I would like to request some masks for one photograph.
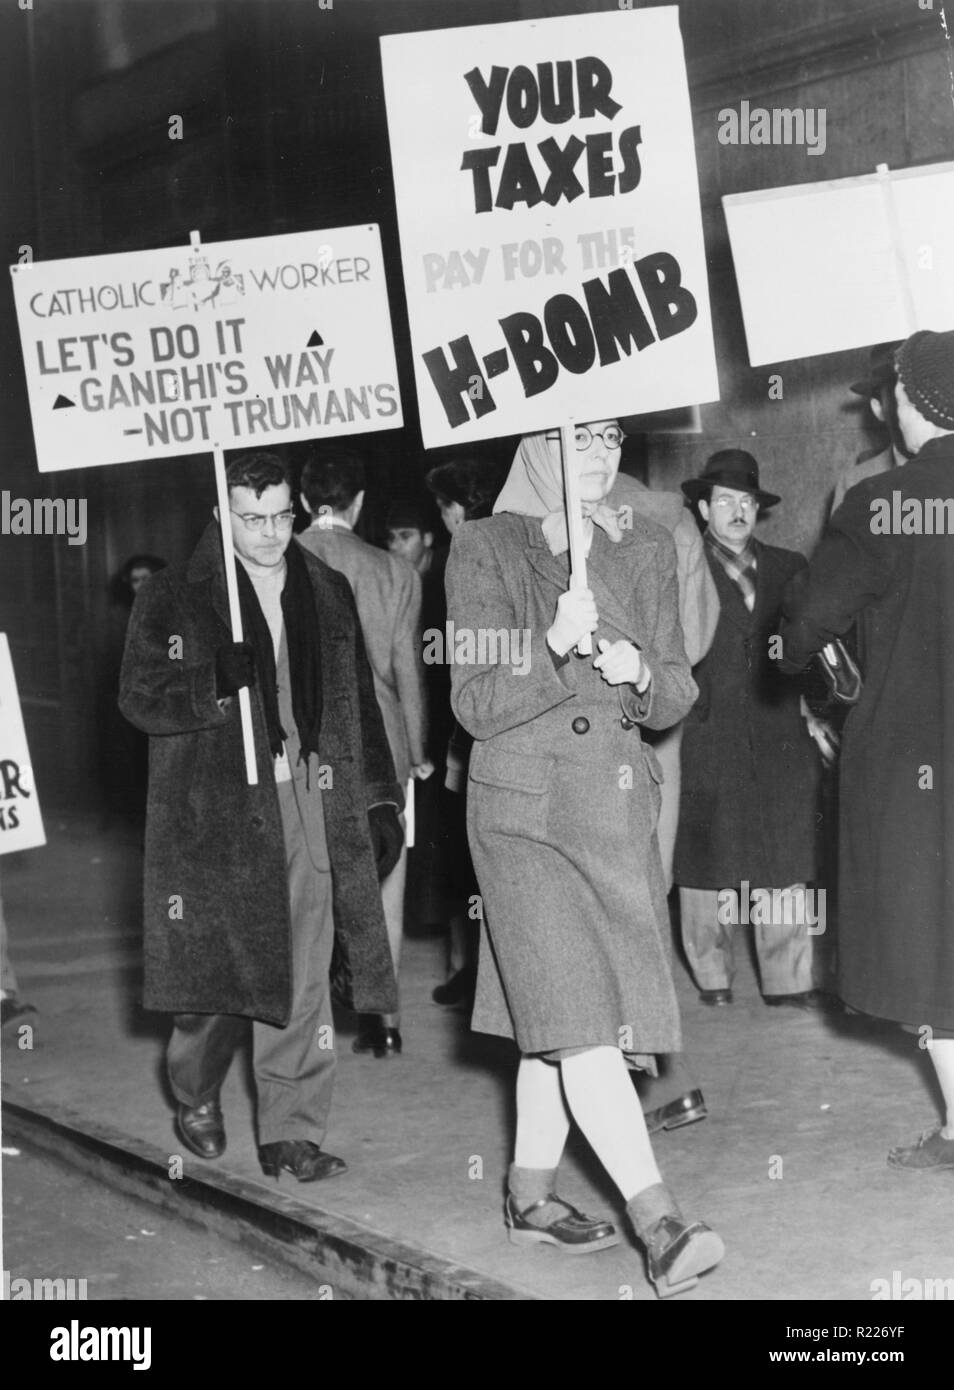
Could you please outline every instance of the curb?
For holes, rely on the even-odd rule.
[[[234,1241],[253,1246],[291,1265],[330,1290],[331,1298],[370,1301],[537,1301],[532,1294],[388,1236],[358,1222],[268,1190],[255,1183],[222,1170],[170,1181],[167,1154],[155,1146],[79,1116],[60,1105],[28,1106],[16,1097],[2,1100],[4,1140],[18,1140],[119,1189]]]

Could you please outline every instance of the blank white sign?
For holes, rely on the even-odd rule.
[[[954,162],[808,185],[800,185],[723,197],[741,302],[750,363],[754,366],[865,346],[877,342],[903,338],[918,328],[954,329]]]

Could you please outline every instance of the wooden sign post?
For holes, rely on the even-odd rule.
[[[233,641],[239,643],[244,640],[231,528],[228,492],[223,449],[216,443],[213,447],[215,478],[230,620]],[[247,779],[248,785],[258,785],[258,776],[251,716],[250,690],[246,685],[239,689],[238,696]]]
[[[562,424],[560,430],[565,502],[569,544],[570,570],[570,588],[584,588],[588,585],[582,508],[579,490],[579,480],[575,465],[574,422]],[[592,655],[592,637],[588,633],[577,645],[576,650],[580,656]]]

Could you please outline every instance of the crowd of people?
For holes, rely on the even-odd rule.
[[[678,494],[655,491],[619,470],[627,421],[607,418],[575,426],[569,463],[579,482],[587,583],[571,582],[560,434],[523,437],[502,487],[466,456],[429,470],[426,496],[402,496],[387,515],[385,550],[357,534],[368,482],[360,459],[331,442],[312,447],[299,486],[309,525],[296,534],[292,479],[277,453],[243,453],[227,465],[228,500],[245,640],[232,641],[217,514],[185,566],[161,568],[144,581],[131,613],[121,676],[120,709],[152,742],[145,851],[145,1006],[174,1016],[167,1060],[181,1142],[207,1160],[227,1146],[220,1086],[251,1019],[261,1169],[311,1182],[346,1170],[324,1147],[335,1073],[332,997],[360,1015],[354,1051],[383,1060],[402,1052],[398,979],[406,903],[447,924],[447,979],[433,991],[437,1004],[472,1007],[472,1028],[516,1041],[516,1130],[503,1216],[510,1240],[583,1253],[619,1243],[614,1222],[581,1213],[557,1194],[557,1169],[574,1120],[614,1182],[659,1296],[682,1293],[722,1259],[722,1239],[700,1218],[684,1215],[658,1169],[650,1135],[704,1118],[707,1104],[684,1052],[671,963],[670,901],[702,1003],[733,1006],[734,928],[752,922],[764,1004],[782,1012],[846,1007],[917,1032],[933,1063],[946,1106],[944,1121],[888,1158],[901,1169],[954,1169],[954,922],[951,905],[954,769],[943,756],[954,738],[954,570],[951,536],[878,532],[870,518],[881,500],[944,498],[954,471],[954,333],[921,333],[874,350],[867,396],[889,444],[841,478],[829,527],[812,560],[758,539],[759,520],[785,500],[761,487],[758,460],[741,448],[718,449]],[[837,943],[819,905],[819,806],[834,764],[840,781]],[[240,691],[248,693],[259,781],[246,779],[239,715]],[[851,693],[830,680],[832,644],[863,677]],[[415,795],[415,849],[407,857],[407,798]],[[436,534],[434,503],[451,544]]]

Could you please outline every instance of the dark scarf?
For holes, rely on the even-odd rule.
[[[299,546],[293,539],[285,553],[287,571],[281,602],[287,645],[293,713],[301,747],[299,759],[306,762],[310,753],[317,753],[322,712],[321,653],[320,632],[315,595],[309,578],[307,564]],[[278,705],[276,664],[271,634],[253,586],[241,561],[236,561],[236,568],[244,637],[253,649],[265,714],[270,750],[275,757],[280,756],[287,736],[281,724]]]

